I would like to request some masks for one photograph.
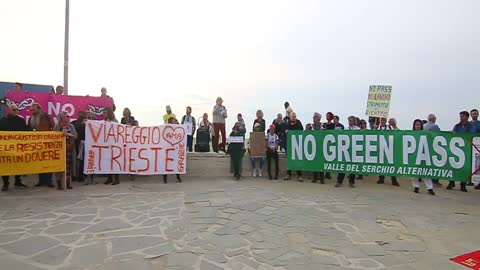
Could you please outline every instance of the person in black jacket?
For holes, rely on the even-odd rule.
[[[288,125],[287,126],[286,132],[287,134],[289,130],[299,130],[303,131],[303,126],[300,120],[297,119],[297,116],[295,112],[291,112],[290,115],[290,120]],[[303,182],[303,178],[302,173],[301,171],[297,171],[298,180],[299,182]],[[284,180],[288,181],[289,179],[290,181],[292,173],[289,169],[287,172],[287,176],[285,176]],[[288,145],[287,148],[288,150]]]
[[[30,130],[27,125],[24,119],[18,116],[18,110],[17,105],[13,104],[9,106],[9,113],[7,116],[0,120],[0,131],[28,131]],[[14,186],[20,188],[26,188],[27,186],[22,183],[20,175],[15,175],[15,181]],[[2,176],[3,184],[2,191],[7,191],[9,187],[9,176]]]

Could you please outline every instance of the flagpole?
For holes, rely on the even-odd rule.
[[[66,0],[65,7],[65,29],[64,58],[64,80],[63,84],[64,88],[64,94],[67,95],[69,90],[68,83],[68,64],[69,44],[69,0]]]

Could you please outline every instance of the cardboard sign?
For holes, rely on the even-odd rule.
[[[100,121],[87,121],[86,126],[85,153],[86,159],[84,170],[85,174],[138,174],[143,175],[166,174],[184,174],[186,171],[186,147],[187,139],[186,130],[183,125],[166,125],[150,127],[146,127],[128,126],[110,122]]]
[[[369,89],[369,93],[367,103],[366,115],[372,117],[387,118],[389,114],[390,103],[391,99],[392,87],[391,85],[371,85]]]
[[[250,157],[265,157],[266,155],[266,138],[265,133],[261,132],[251,132],[250,135]]]
[[[34,132],[0,131],[0,175],[15,175],[45,173],[65,171],[66,164],[65,139],[63,132]]]

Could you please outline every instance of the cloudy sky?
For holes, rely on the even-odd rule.
[[[222,96],[229,113],[229,128],[233,123],[237,113],[242,112],[250,128],[257,109],[263,109],[268,123],[280,112],[284,113],[283,103],[288,100],[304,124],[311,122],[313,112],[334,112],[344,120],[349,114],[364,116],[369,84],[393,84],[391,116],[396,117],[401,128],[410,128],[414,118],[425,118],[429,112],[436,112],[441,128],[450,129],[458,119],[458,111],[480,107],[479,79],[480,75],[480,0],[422,0],[337,0],[333,1],[307,0],[178,1],[148,0],[71,0],[70,35],[70,70],[69,95],[96,95],[104,85],[116,102],[117,108],[130,107],[142,125],[160,125],[167,104],[171,105],[178,118],[183,115],[185,106],[192,105],[195,117],[211,111],[217,96]],[[64,0],[1,0],[0,5],[0,80],[56,85],[63,83]]]

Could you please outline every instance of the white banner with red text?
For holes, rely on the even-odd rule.
[[[179,125],[167,125],[148,127],[140,127],[124,125],[103,121],[88,121],[86,124],[84,167],[84,174],[135,174],[142,175],[185,174],[186,170],[186,151],[187,139],[185,126]]]

